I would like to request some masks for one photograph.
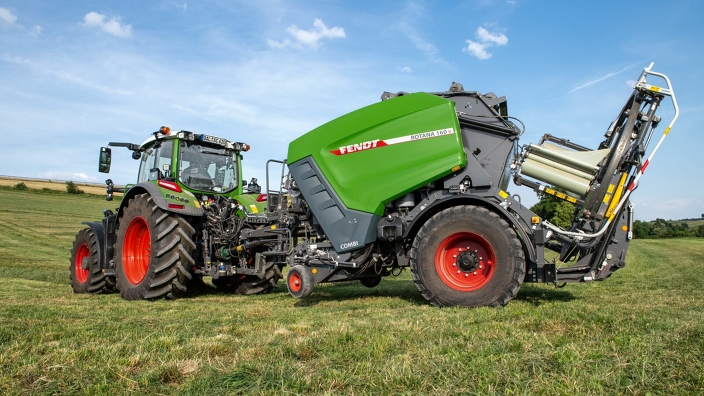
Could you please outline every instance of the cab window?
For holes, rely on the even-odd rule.
[[[142,157],[138,179],[138,183],[140,182],[158,179],[160,174],[162,178],[164,177],[171,177],[170,172],[170,168],[173,151],[173,140],[168,140],[166,141],[158,142],[153,146],[145,150]],[[165,165],[170,165],[165,169]]]

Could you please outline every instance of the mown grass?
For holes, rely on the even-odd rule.
[[[114,295],[73,295],[68,280],[69,248],[81,222],[100,218],[102,209],[114,204],[95,197],[46,194],[0,189],[0,394],[182,394],[186,395],[267,394],[413,394],[449,395],[454,394],[702,394],[704,386],[704,239],[635,240],[628,255],[628,265],[605,282],[574,285],[561,289],[525,284],[516,299],[503,309],[439,309],[428,306],[406,275],[384,279],[379,287],[370,290],[359,285],[318,287],[310,298],[298,301],[290,297],[282,284],[271,294],[259,296],[220,295],[207,286],[177,301],[127,302]]]

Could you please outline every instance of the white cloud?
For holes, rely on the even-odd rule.
[[[9,24],[13,24],[17,19],[17,18],[10,10],[0,7],[0,20],[1,20]]]
[[[297,41],[292,43],[289,39],[280,42],[269,39],[267,44],[271,47],[276,48],[283,48],[289,46],[294,46],[299,48],[305,46],[316,49],[322,44],[318,43],[324,38],[345,38],[346,36],[343,27],[336,27],[328,28],[321,19],[314,19],[313,28],[309,30],[303,30],[294,25],[289,26],[286,30]]]
[[[476,57],[481,60],[485,60],[490,58],[492,55],[485,51],[486,45],[471,41],[472,40],[467,40],[468,46],[467,48],[463,49],[463,51],[468,51],[472,53]]]
[[[576,91],[587,87],[597,83],[605,80],[609,78],[622,73],[634,67],[636,65],[630,65],[617,72],[615,72],[609,73],[604,76],[581,85],[568,92],[572,93]],[[632,88],[635,84],[635,81],[631,86]]]
[[[489,32],[484,27],[479,27],[477,30],[476,35],[479,40],[484,43],[492,43],[499,46],[506,45],[508,42],[508,38],[504,34],[500,33],[498,34]]]
[[[439,50],[432,44],[428,42],[419,34],[413,30],[407,27],[406,32],[407,36],[411,41],[417,49],[424,53],[431,62],[444,64],[447,62],[439,56]]]
[[[477,42],[467,39],[466,41],[468,45],[466,48],[463,48],[463,52],[469,52],[480,60],[485,60],[490,58],[493,55],[487,51],[488,48],[496,46],[502,46],[508,44],[508,38],[502,33],[489,32],[486,28],[480,26],[475,33],[475,35],[478,40]]]
[[[98,180],[96,177],[88,175],[84,173],[72,172],[50,171],[39,175],[40,178],[48,179],[65,181],[92,182],[97,182]]]
[[[403,21],[398,24],[399,30],[410,40],[417,50],[421,51],[432,63],[442,64],[446,64],[446,61],[439,56],[439,51],[436,46],[426,40],[415,28],[411,26],[412,21],[409,16],[408,21]]]
[[[122,25],[120,16],[111,18],[107,20],[107,16],[94,12],[90,12],[84,16],[84,24],[88,26],[98,27],[103,31],[118,37],[127,38],[132,37],[132,25]]]
[[[409,39],[416,49],[423,53],[430,62],[437,64],[447,65],[447,63],[440,55],[440,50],[430,42],[426,40],[424,36],[414,27],[417,26],[424,26],[427,22],[427,13],[422,4],[410,1],[403,10],[401,19],[394,26]]]
[[[268,39],[267,41],[269,46],[275,48],[284,48],[291,45],[293,44],[289,41],[291,40],[285,40],[281,42],[276,41],[274,40]]]
[[[119,88],[114,88],[101,84],[62,70],[55,69],[45,65],[36,62],[26,58],[14,57],[7,54],[0,55],[0,60],[6,62],[25,66],[37,72],[44,74],[87,88],[115,95],[132,95],[133,92]]]
[[[411,73],[412,71],[412,69],[410,67],[406,66],[401,68],[400,67],[399,71],[407,73]]]
[[[35,37],[40,36],[43,30],[44,29],[40,26],[38,25],[34,25],[30,30],[30,31],[29,35]]]

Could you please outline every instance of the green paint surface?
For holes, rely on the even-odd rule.
[[[315,129],[293,141],[289,146],[288,163],[292,164],[311,155],[327,180],[348,208],[383,215],[385,204],[450,173],[454,167],[464,167],[466,163],[459,126],[453,102],[430,94],[418,93],[402,96],[371,105],[342,116]],[[449,130],[449,133],[436,131]]]

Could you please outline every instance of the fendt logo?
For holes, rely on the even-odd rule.
[[[350,145],[339,147],[339,149],[329,151],[333,154],[339,156],[387,146],[395,144],[403,143],[420,140],[445,136],[454,135],[454,128],[446,128],[444,129],[438,130],[403,136],[396,138],[382,140],[378,139]]]
[[[378,140],[369,141],[358,144],[349,145],[347,146],[341,147],[337,150],[330,151],[334,154],[338,155],[342,155],[375,148],[384,146],[388,145],[384,141],[377,139]]]

